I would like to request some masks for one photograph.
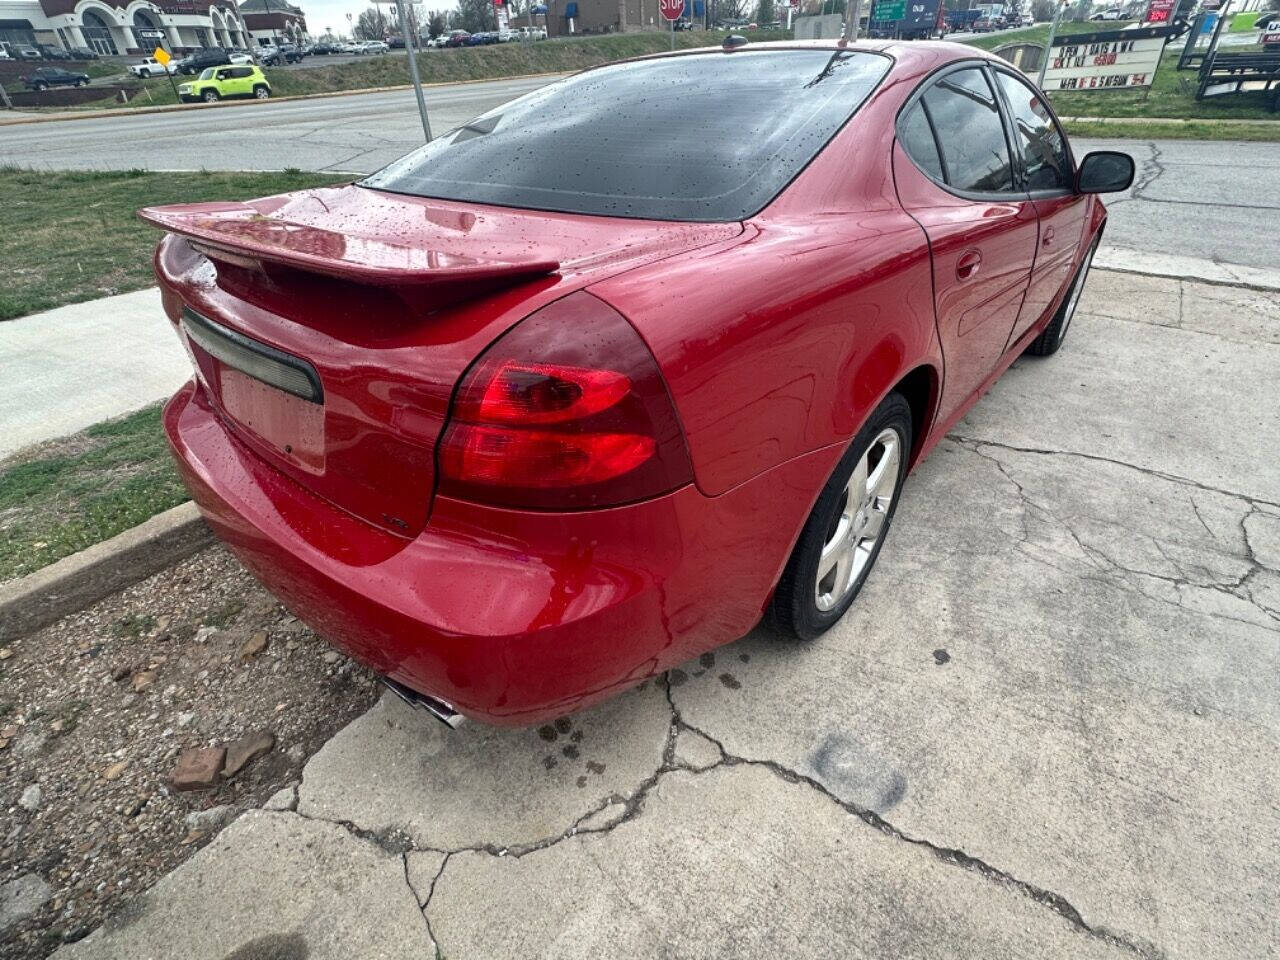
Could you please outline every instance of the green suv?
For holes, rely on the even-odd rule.
[[[258,66],[226,65],[206,68],[195,81],[178,85],[178,95],[183,102],[213,101],[233,97],[250,97],[258,99],[270,98],[270,85]]]

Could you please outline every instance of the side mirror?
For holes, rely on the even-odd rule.
[[[1086,155],[1080,165],[1076,176],[1076,192],[1090,194],[1117,192],[1128,189],[1135,177],[1135,165],[1132,157],[1125,153],[1113,151],[1095,151]]]

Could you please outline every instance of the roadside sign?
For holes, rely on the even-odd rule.
[[[940,11],[943,5],[941,0],[911,0],[909,7],[904,2],[904,13],[899,17],[900,29],[905,32],[910,31],[925,31],[934,29],[937,23]]]
[[[899,21],[904,18],[906,10],[906,0],[877,0],[873,7],[870,19],[880,22],[891,21]]]
[[[1168,23],[1172,16],[1177,0],[1150,0],[1143,22],[1148,23]]]
[[[682,17],[684,10],[684,0],[659,0],[659,6],[661,14],[666,20],[674,22]]]
[[[171,55],[161,47],[157,46],[153,54],[153,58],[163,66],[167,66],[171,60]]]
[[[1169,27],[1149,27],[1129,30],[1067,35],[1054,38],[1047,53],[1046,66],[1040,84],[1045,91],[1131,88],[1151,86],[1169,31]]]

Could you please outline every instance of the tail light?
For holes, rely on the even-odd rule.
[[[440,492],[448,496],[506,506],[546,509],[575,509],[609,506],[651,498],[692,481],[692,471],[683,435],[665,383],[648,348],[625,318],[594,296],[581,291],[545,307],[522,322],[488,348],[465,377],[454,400],[449,423],[440,445]]]

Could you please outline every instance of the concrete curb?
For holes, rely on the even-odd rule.
[[[1120,248],[1108,248],[1105,244],[1097,250],[1093,263],[1096,269],[1172,279],[1192,281],[1224,286],[1242,287],[1263,292],[1280,291],[1280,271],[1263,269],[1241,265],[1219,263],[1206,259]]]
[[[217,101],[212,103],[170,104],[149,107],[100,110],[6,119],[0,118],[0,127],[7,126],[79,120],[135,116],[159,113],[254,106],[268,104],[412,90],[411,84],[397,85],[276,97],[263,101],[254,99]],[[563,71],[463,80],[422,83],[424,89],[506,81],[567,76]]]
[[[1062,123],[1095,123],[1122,127],[1127,125],[1142,124],[1166,125],[1175,129],[1180,126],[1209,123],[1227,126],[1241,126],[1280,127],[1280,120],[1275,120],[1225,117],[1221,118],[1200,117],[1178,118],[1154,117],[1110,117],[1088,116],[1059,116]]]
[[[9,641],[32,632],[153,574],[209,545],[213,538],[194,503],[189,502],[168,510],[121,534],[56,562],[27,576],[0,587],[0,641]]]

